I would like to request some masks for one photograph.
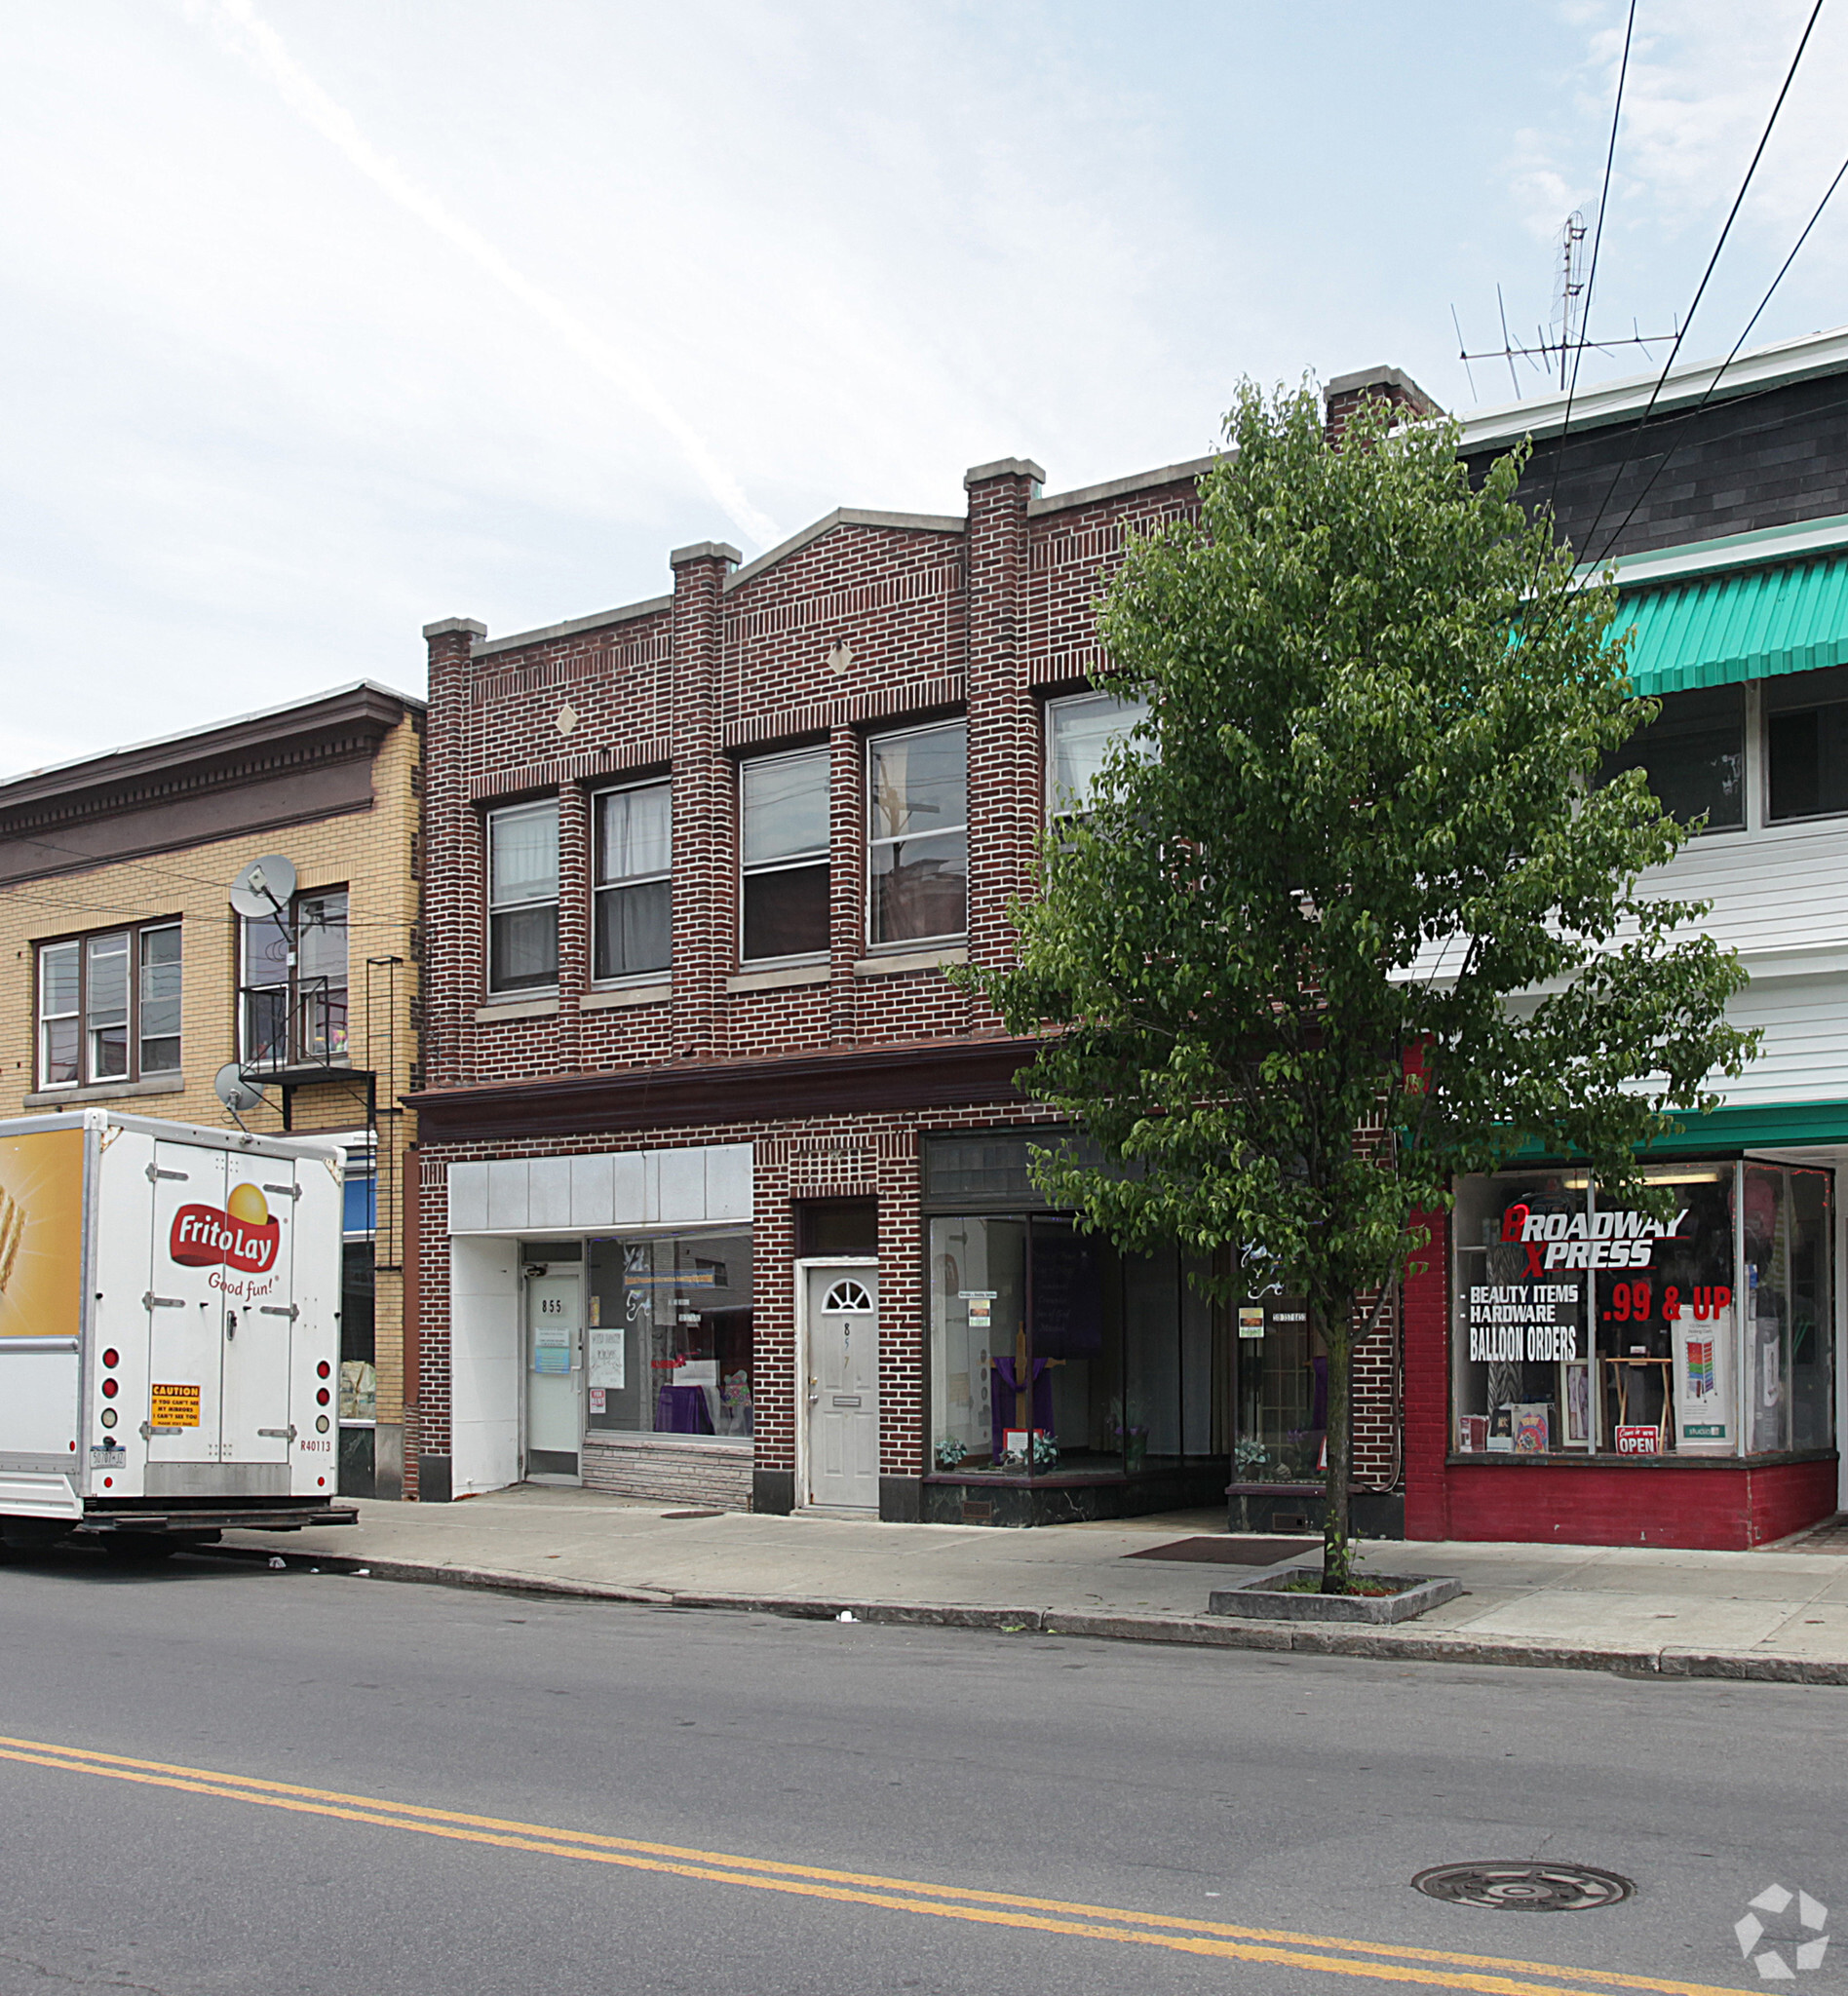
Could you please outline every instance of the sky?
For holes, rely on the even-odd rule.
[[[503,635],[667,592],[673,547],[725,539],[751,557],[837,506],[960,513],[965,468],[1010,454],[1036,458],[1056,491],[1205,454],[1242,376],[1270,385],[1393,364],[1454,411],[1514,398],[1505,361],[1459,363],[1452,309],[1473,351],[1501,345],[1497,285],[1518,338],[1551,319],[1559,229],[1575,207],[1596,222],[1627,0],[678,0],[671,7],[621,0],[0,0],[0,184],[1,776],[280,703],[362,677],[421,693],[425,622],[469,615]],[[1640,0],[1591,317],[1591,336],[1665,332],[1686,315],[1813,0]],[[1829,0],[1682,356],[1729,350],[1842,160],[1848,0]],[[1753,345],[1848,322],[1848,186],[1843,186],[1757,325]],[[1584,362],[1585,382],[1649,365],[1636,349]]]

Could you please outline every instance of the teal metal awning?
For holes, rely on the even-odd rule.
[[[1806,559],[1622,590],[1613,633],[1632,630],[1629,654],[1632,681],[1636,693],[1650,695],[1727,684],[1848,664],[1848,554],[1847,550]]]

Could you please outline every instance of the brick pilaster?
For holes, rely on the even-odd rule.
[[[737,548],[707,541],[677,550],[671,556],[674,577],[671,736],[674,778],[674,845],[673,915],[674,953],[672,1057],[678,1060],[721,1058],[725,1052],[723,1017],[724,980],[737,962],[736,817],[731,769],[719,747],[719,676],[723,582],[741,557]]]
[[[558,985],[559,1007],[556,1056],[559,1070],[575,1071],[584,1064],[580,1056],[578,1004],[592,977],[591,837],[588,789],[582,782],[566,781],[559,785],[559,875]]]
[[[1007,904],[1025,885],[1027,864],[1041,819],[1036,712],[1027,672],[1028,506],[1045,476],[1030,460],[1005,459],[970,470],[964,480],[969,493],[967,539],[967,665],[969,753],[970,889],[969,946],[972,963],[1004,964],[1013,955],[1014,936]]]

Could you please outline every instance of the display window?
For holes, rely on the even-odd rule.
[[[1083,1235],[1063,1214],[963,1214],[937,1215],[929,1221],[933,1467],[940,1472],[1011,1476],[1061,1473],[1134,1474],[1213,1453],[1214,1312],[1188,1277],[1177,1249],[1124,1256],[1098,1237]]]
[[[1311,1323],[1305,1298],[1286,1294],[1280,1285],[1237,1306],[1237,1373],[1238,1428],[1233,1452],[1234,1478],[1240,1482],[1309,1483],[1319,1481],[1326,1468],[1329,1363],[1325,1337]]]
[[[752,1272],[750,1231],[590,1240],[585,1353],[586,1435],[649,1433],[746,1440],[753,1434]]]
[[[1458,1182],[1453,1225],[1452,1448],[1461,1455],[1738,1456],[1832,1446],[1831,1172],[1752,1161],[1649,1167],[1643,1175],[1673,1197],[1664,1218],[1601,1193],[1585,1171],[1565,1169],[1467,1177]]]

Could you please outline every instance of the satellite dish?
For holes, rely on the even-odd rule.
[[[239,1115],[251,1109],[264,1099],[264,1090],[261,1083],[246,1078],[236,1061],[224,1063],[214,1076],[213,1087],[218,1099],[234,1115]]]
[[[292,862],[283,855],[269,855],[251,862],[240,871],[229,892],[230,904],[235,912],[246,919],[271,918],[286,910],[296,889],[297,873]]]

